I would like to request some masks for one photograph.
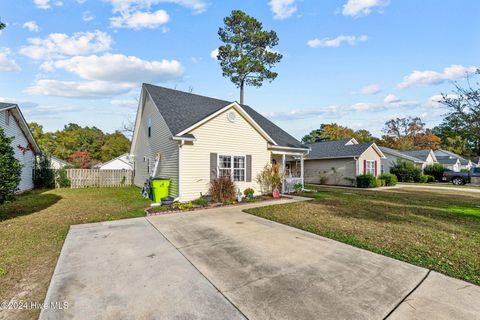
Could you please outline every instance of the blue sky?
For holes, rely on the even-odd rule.
[[[245,101],[298,138],[323,123],[334,122],[357,129],[364,128],[379,136],[385,120],[399,116],[421,116],[429,127],[438,124],[446,110],[436,102],[440,93],[450,93],[453,81],[462,82],[480,63],[480,24],[477,15],[480,9],[480,2],[472,0],[333,0],[329,1],[297,0],[247,0],[239,1],[188,0],[22,0],[0,2],[0,19],[8,24],[0,36],[0,100],[18,102],[27,120],[39,122],[47,130],[56,130],[71,122],[98,127],[109,132],[119,129],[125,120],[134,116],[141,83],[147,82],[182,90],[193,88],[194,93],[231,100],[238,100],[238,89],[227,79],[222,77],[220,67],[211,54],[220,44],[217,34],[223,18],[234,9],[240,9],[262,21],[265,28],[276,30],[281,41],[276,49],[285,57],[275,70],[280,74],[275,81],[258,88],[247,87]]]

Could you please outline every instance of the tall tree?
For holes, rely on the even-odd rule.
[[[302,140],[303,143],[311,143],[323,141],[330,141],[342,139],[348,139],[355,138],[359,143],[372,142],[376,140],[368,130],[363,129],[355,131],[353,129],[333,123],[329,124],[321,124],[319,129],[315,129],[308,134],[303,137]]]
[[[433,133],[426,130],[425,127],[425,123],[418,117],[408,117],[404,118],[400,118],[392,119],[386,122],[383,131],[385,134],[379,142],[379,144],[392,148],[401,150],[420,149],[431,149],[435,150],[440,147],[441,139]]]
[[[6,24],[4,22],[0,21],[0,30],[4,29],[6,26]]]
[[[280,53],[274,51],[273,48],[278,45],[279,40],[275,31],[264,31],[261,22],[239,10],[233,10],[230,16],[224,18],[224,26],[219,29],[218,33],[220,40],[225,44],[220,46],[217,58],[220,62],[224,77],[228,77],[236,86],[240,88],[240,103],[244,104],[244,84],[260,88],[265,80],[272,81],[279,75],[271,70],[275,64],[281,61],[282,57]]]
[[[442,94],[442,98],[439,102],[448,108],[449,112],[443,121],[441,125],[432,130],[440,135],[443,139],[447,149],[457,149],[457,151],[463,150],[461,154],[467,156],[476,156],[480,155],[480,85],[477,81],[473,86],[468,78],[467,84],[463,87],[459,83],[455,83],[455,88],[452,94]],[[480,69],[475,73],[480,74]]]

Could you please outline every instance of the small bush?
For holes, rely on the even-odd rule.
[[[203,207],[208,205],[209,202],[208,199],[204,198],[205,197],[202,197],[198,198],[192,201],[192,205],[193,203],[194,205]]]
[[[252,198],[253,198],[255,191],[253,188],[246,188],[243,192],[244,196],[251,199]]]
[[[376,177],[372,175],[368,174],[364,175],[360,175],[356,177],[357,187],[360,188],[375,188],[377,185],[376,181]]]
[[[386,186],[386,181],[383,179],[377,179],[376,182],[376,187],[382,187]]]
[[[420,177],[420,182],[423,183],[430,183],[435,181],[435,178],[433,176],[429,175],[423,175],[421,176]]]
[[[15,198],[15,193],[18,189],[19,184],[21,179],[22,165],[15,157],[15,153],[11,143],[13,139],[6,136],[2,128],[0,128],[0,205],[7,201],[14,200]]]
[[[384,173],[386,174],[382,174],[377,178],[380,179],[381,179],[385,181],[385,186],[394,186],[398,183],[398,179],[397,179],[396,175],[392,174]]]
[[[301,183],[296,183],[295,185],[294,183],[294,188],[296,193],[300,193],[303,189],[303,184]]]
[[[56,182],[60,188],[67,188],[71,186],[71,182],[67,175],[66,169],[62,168],[62,169],[57,170],[56,175]]]
[[[209,193],[211,196],[213,202],[218,202],[223,203],[236,200],[236,192],[237,188],[236,188],[234,183],[229,176],[223,176],[215,179],[211,181],[210,186]]]
[[[420,177],[422,173],[420,169],[413,164],[412,162],[406,161],[399,161],[395,166],[390,168],[390,173],[395,174],[397,177],[398,181],[405,182],[418,182],[420,181]]]
[[[280,171],[280,168],[278,164],[267,164],[259,174],[256,177],[255,181],[259,184],[263,193],[271,193],[280,186],[283,179],[283,175]]]
[[[429,175],[433,176],[435,180],[440,181],[441,181],[443,177],[443,173],[447,170],[440,164],[438,163],[434,163],[436,164],[429,165],[425,167],[424,172],[425,175]]]
[[[194,208],[192,202],[187,202],[183,203],[179,202],[175,202],[177,203],[172,204],[172,208],[178,210],[189,210]]]
[[[42,154],[35,158],[34,173],[33,178],[34,188],[55,188],[55,172],[51,168],[51,163],[50,158],[47,154]]]

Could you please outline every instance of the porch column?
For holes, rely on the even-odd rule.
[[[286,155],[284,154],[282,154],[282,169],[281,169],[283,173],[283,177],[285,175],[286,159]],[[282,182],[282,193],[285,193],[285,176]]]
[[[303,189],[304,187],[304,155],[302,154],[300,158],[301,170],[300,174],[302,186]]]

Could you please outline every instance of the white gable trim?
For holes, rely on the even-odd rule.
[[[268,141],[276,145],[278,145],[248,114],[237,102],[233,102],[212,114],[204,118],[188,128],[182,131],[176,135],[178,137],[190,132],[191,131],[200,126],[219,115],[229,109],[233,107],[244,117],[245,117],[250,124]]]
[[[5,108],[1,109],[1,111],[5,111],[9,110],[18,123],[19,126],[27,140],[33,147],[35,149],[31,151],[38,155],[38,154],[42,153],[41,152],[40,148],[32,134],[24,117],[20,109],[17,104],[12,104],[12,105]]]
[[[364,153],[368,151],[368,149],[373,148],[377,153],[380,157],[382,159],[386,159],[385,155],[383,153],[379,147],[374,143],[373,143],[370,147],[365,150],[360,156],[360,157],[363,156]]]

